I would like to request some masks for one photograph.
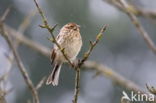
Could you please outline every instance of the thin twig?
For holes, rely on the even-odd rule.
[[[31,92],[34,99],[35,103],[39,103],[39,99],[38,94],[35,88],[34,87],[33,83],[32,82],[29,77],[28,72],[27,74],[26,69],[23,64],[20,57],[17,52],[10,37],[9,37],[8,33],[5,29],[3,25],[3,21],[0,20],[0,32],[3,37],[4,37],[12,51],[15,59],[19,68],[20,71],[26,83],[29,88],[29,89]]]
[[[36,86],[36,88],[35,86],[36,90],[38,90],[42,87],[46,80],[46,77],[43,77]]]
[[[7,8],[1,18],[0,17],[0,34],[4,32],[4,30],[1,30],[2,27],[3,29],[3,24],[2,23],[4,22],[10,11],[10,8]],[[0,103],[7,103],[5,97],[5,90],[2,90],[0,86]],[[7,73],[3,75],[0,79],[2,80],[6,79],[4,78],[9,74]],[[0,82],[1,82],[1,81],[0,80]]]
[[[79,62],[78,66],[81,67],[82,64],[87,60],[93,49],[99,41],[107,27],[107,25],[104,25],[97,36],[95,41],[94,42],[90,41],[90,46],[89,50],[85,53],[83,59]]]
[[[124,11],[129,17],[132,22],[136,28],[137,30],[144,39],[148,46],[153,52],[154,53],[156,54],[156,47],[154,43],[151,38],[150,38],[148,33],[147,33],[143,27],[139,22],[137,18],[133,13],[134,12],[132,12],[128,9],[128,5],[126,1],[124,0],[114,0],[119,3],[120,3]]]
[[[48,30],[52,37],[52,41],[55,45],[56,43],[56,45],[59,49],[63,55],[66,60],[67,60],[71,67],[74,67],[73,63],[72,63],[65,53],[64,50],[66,48],[62,48],[59,44],[55,38],[55,35],[54,37],[53,32],[55,28],[57,25],[56,25],[53,27],[49,26],[48,22],[42,10],[38,4],[36,0],[34,0],[36,6],[38,10],[40,15],[41,15],[43,23],[43,25],[40,25],[40,27],[45,28]]]
[[[30,48],[36,50],[34,51],[38,51],[39,54],[40,52],[40,54],[45,56],[48,57],[50,56],[50,49],[38,43],[33,41],[34,40],[31,40],[26,37],[25,37],[23,33],[17,31],[9,26],[5,24],[4,25],[4,26],[10,35],[14,37],[12,38],[15,38],[17,42],[18,40],[20,44],[23,44],[29,47]]]
[[[136,84],[132,81],[127,79],[121,75],[114,71],[113,70],[113,69],[106,66],[102,64],[92,61],[86,61],[83,66],[83,67],[87,69],[84,70],[94,70],[100,72],[101,74],[102,75],[110,79],[116,84],[121,86],[122,87],[126,88],[127,90],[134,91],[136,94],[141,93],[138,95],[143,94],[147,94],[147,97],[148,95],[150,99],[149,93],[145,92],[140,86]],[[156,103],[156,97],[154,97],[154,103]]]
[[[31,11],[31,12],[26,15],[28,16],[25,16],[22,22],[18,28],[18,32],[24,33],[26,29],[30,26],[32,19],[36,14],[37,12],[37,10],[35,10]]]
[[[11,88],[5,91],[4,92],[4,96],[8,95],[9,94],[13,91],[13,88]],[[0,103],[1,103],[1,102],[0,101]]]
[[[10,7],[8,7],[5,11],[1,18],[1,22],[4,22],[10,11]]]
[[[18,29],[18,32],[20,32],[20,34],[23,34],[30,24],[30,23],[32,19],[32,17],[37,13],[34,11],[30,13],[29,12],[28,16],[25,17]],[[10,62],[10,66],[8,67],[10,72],[12,65],[14,61],[14,57],[11,51],[8,55],[8,59]],[[20,41],[14,40],[14,45],[17,50],[20,43]],[[9,33],[9,30],[5,30],[8,31]],[[20,35],[17,36],[20,37]],[[6,28],[5,26],[4,28]],[[12,32],[12,31],[11,30],[11,32]]]
[[[78,61],[78,64],[76,68],[76,72],[75,83],[75,90],[74,94],[73,103],[77,103],[78,99],[80,84],[80,69],[81,67],[84,63],[89,57],[93,49],[99,41],[101,38],[103,34],[106,29],[107,25],[103,26],[103,27],[100,31],[98,35],[96,36],[96,40],[94,42],[90,41],[90,46],[88,50],[84,55],[82,59],[83,60]]]
[[[10,72],[10,68],[9,71],[8,71],[0,77],[0,82],[5,80],[5,79],[8,75]]]
[[[7,103],[5,97],[5,91],[2,90],[0,86],[0,103]]]
[[[139,16],[145,17],[150,19],[154,19],[152,20],[156,19],[156,12],[151,10],[147,10],[143,8],[139,8],[134,5],[130,4],[128,4],[128,8],[126,9],[129,9],[134,15]],[[114,0],[102,0],[114,6],[118,9],[122,11],[124,11],[124,10],[121,5],[122,4],[118,3]]]

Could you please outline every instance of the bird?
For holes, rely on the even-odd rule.
[[[57,43],[61,46],[60,47],[64,49],[64,53],[69,60],[70,60],[73,64],[76,59],[76,58],[80,51],[83,43],[82,42],[82,38],[80,32],[80,26],[78,24],[72,22],[68,23],[61,28],[59,33],[56,38]],[[46,85],[48,85],[52,84],[53,86],[57,86],[59,82],[59,77],[62,65],[62,64],[67,62],[66,58],[64,56],[56,44],[54,44],[54,46],[52,50],[51,51],[50,61],[51,59],[51,65],[55,65],[54,66],[51,73],[48,78],[46,82]]]

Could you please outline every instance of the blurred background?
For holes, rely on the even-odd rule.
[[[65,24],[69,22],[75,22],[81,26],[81,33],[83,40],[84,44],[80,53],[78,57],[82,57],[82,55],[88,48],[89,44],[89,40],[94,40],[101,27],[105,24],[109,25],[104,36],[100,42],[93,51],[89,59],[97,62],[102,63],[112,68],[113,70],[122,75],[126,78],[134,82],[146,90],[145,86],[146,82],[156,87],[156,57],[153,52],[149,49],[143,39],[129,19],[128,16],[121,12],[117,9],[103,0],[38,0],[48,19],[50,25],[58,24],[54,34],[57,35],[61,27]],[[113,83],[110,79],[105,77],[101,75],[94,78],[95,72],[91,71],[81,71],[81,86],[80,90],[79,103],[119,103],[122,95],[122,91],[127,89]],[[6,82],[1,84],[1,88],[13,88],[13,91],[6,96],[7,103],[20,103],[25,102],[32,97],[15,63],[12,67],[6,55],[10,53],[8,46],[3,37],[0,36],[0,76],[7,72],[11,68],[11,72]],[[65,64],[62,69],[59,84],[57,87],[43,85],[39,92],[41,103],[71,103],[74,91],[74,87],[75,73],[69,66]],[[23,62],[26,67],[29,74],[33,82],[36,84],[45,76],[49,75],[52,68],[49,59],[34,51],[23,45],[20,45],[18,49]],[[33,0],[0,0],[0,15],[2,15],[6,9],[10,6],[12,7],[10,12],[6,20],[6,24],[17,30],[18,30],[25,17],[26,17],[36,10]],[[26,37],[43,45],[49,48],[53,48],[53,44],[46,38],[51,36],[49,34],[45,29],[41,29],[38,25],[41,24],[41,20],[40,16],[37,12],[31,19],[30,25],[26,29],[24,33]],[[156,44],[156,19],[155,21],[139,17],[139,19],[144,27],[150,35],[150,36]],[[156,11],[156,0],[127,0],[130,2],[138,7]]]

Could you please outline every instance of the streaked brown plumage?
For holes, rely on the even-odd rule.
[[[64,51],[66,55],[70,61],[74,61],[76,58],[80,50],[82,45],[82,41],[80,33],[79,25],[78,25],[75,23],[69,23],[65,25],[61,28],[60,32],[56,38],[57,41],[60,46],[65,49]],[[67,61],[64,57],[60,50],[59,49],[55,44],[54,47],[52,50],[51,57],[50,56],[51,60],[51,64],[54,64],[54,68],[53,68],[52,72],[48,78],[46,83],[47,85],[52,84],[53,86],[57,86],[58,84],[59,76],[61,67],[64,62],[68,62]]]

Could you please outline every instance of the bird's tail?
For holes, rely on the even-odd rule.
[[[62,64],[58,63],[57,62],[54,66],[54,67],[51,74],[50,75],[47,80],[46,85],[52,84],[53,86],[57,86],[59,81],[59,77]]]

